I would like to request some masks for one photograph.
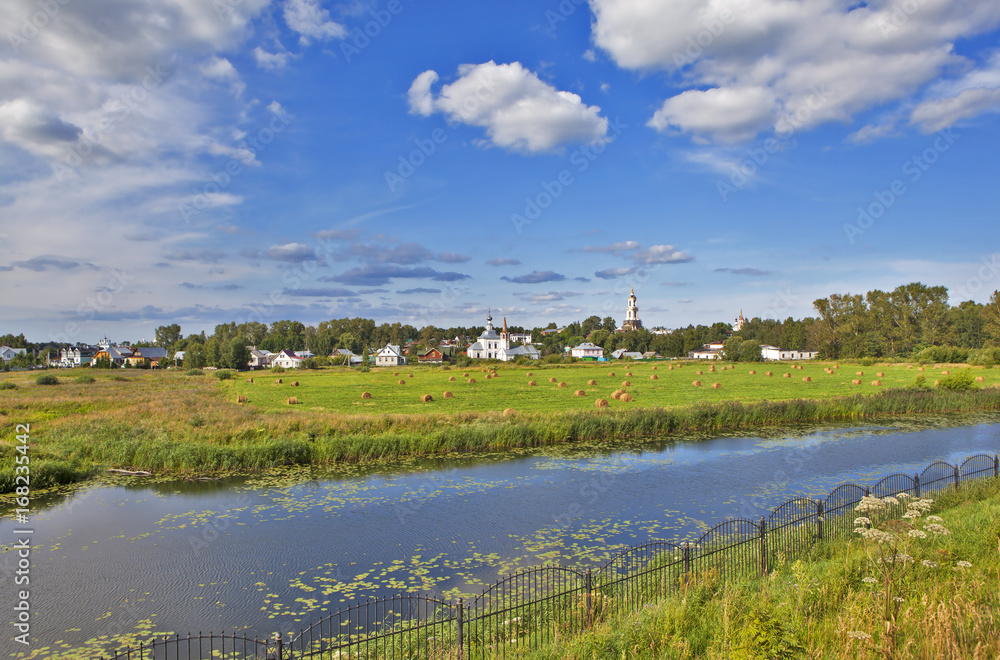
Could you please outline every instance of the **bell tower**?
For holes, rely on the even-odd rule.
[[[626,318],[622,329],[625,331],[642,329],[642,323],[638,316],[638,310],[635,293],[634,294],[634,287],[630,289],[630,293],[627,305]]]

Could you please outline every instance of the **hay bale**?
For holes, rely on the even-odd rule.
[[[532,372],[527,372],[526,376],[530,378],[533,375]]]
[[[764,374],[769,377],[773,376],[773,372],[769,371],[768,371]]]
[[[622,388],[630,387],[631,386],[631,382],[627,380],[625,381],[623,381],[621,385]]]
[[[453,382],[456,380],[455,376],[450,376],[448,380],[448,382]]]
[[[811,382],[811,377],[807,376],[803,376],[802,379],[803,382]]]
[[[983,382],[985,381],[985,377],[981,376],[977,376],[975,379],[976,382]]]
[[[877,371],[876,375],[879,379],[880,378],[884,377],[884,372],[880,372],[882,371],[878,372]]]
[[[528,386],[535,386],[537,385],[536,381],[532,380],[528,382]]]
[[[912,369],[914,368],[913,365],[907,365],[907,369]]]
[[[373,395],[369,392],[366,391],[362,393],[361,398],[364,399],[371,399]]]
[[[412,378],[413,376],[412,372],[411,374],[410,372],[407,376],[408,378]]]
[[[558,380],[554,377],[550,377],[549,380],[550,383],[556,383],[557,381]]]
[[[400,374],[397,372],[393,372],[393,376],[397,376]]]
[[[877,387],[882,385],[882,381],[880,380],[873,380],[871,383],[871,385]]]
[[[709,372],[711,373],[715,373],[716,371],[716,369],[714,365],[713,365],[709,367]]]
[[[592,386],[596,385],[596,380],[590,379],[592,380],[588,380],[587,384],[590,386]]]
[[[583,396],[586,394],[584,390],[577,390],[574,392],[574,396]]]
[[[290,386],[295,387],[299,386],[299,385],[298,381],[294,381],[290,383]]]
[[[632,401],[634,399],[633,398],[632,394],[628,393],[623,393],[620,397],[620,401],[627,403]]]
[[[749,373],[749,375],[756,375],[756,371],[754,370],[750,370]]]
[[[405,385],[405,380],[401,379],[400,378],[397,382],[398,385]]]
[[[859,379],[853,379],[851,382],[852,385],[859,385],[863,382]]]
[[[625,375],[627,377],[632,377],[633,375],[631,371],[627,371]]]
[[[919,367],[917,370],[922,372],[923,371],[925,370],[924,367]]]
[[[656,374],[652,374],[650,377],[650,380],[658,380],[658,376]]]
[[[462,377],[468,378],[469,376],[469,374],[468,373],[464,373],[463,372]]]
[[[713,383],[711,386],[712,389],[721,389],[721,384],[719,383]]]
[[[700,376],[703,375],[703,371],[700,370],[696,372],[696,375]]]
[[[941,374],[946,376],[949,375],[950,375],[950,371],[948,370],[942,370]]]
[[[282,384],[282,382],[283,382],[281,378],[279,378],[275,380],[275,384]]]
[[[247,396],[243,395],[238,395],[236,401],[239,405],[239,403],[246,403],[248,399],[247,400]]]
[[[470,384],[475,384],[476,382],[475,378],[469,378],[467,382]]]
[[[671,370],[675,369],[674,368],[674,365],[669,365],[668,369]]]
[[[603,408],[608,407],[609,404],[607,400],[602,398],[599,398],[595,400],[595,407],[599,408]]]
[[[791,374],[787,372],[783,374],[784,379],[785,378],[791,378]]]
[[[486,379],[488,380],[493,378],[493,375],[488,373],[487,372]]]
[[[254,380],[251,376],[249,379],[248,377],[246,382],[252,384],[254,383]]]
[[[856,376],[861,377],[863,377],[864,373],[863,371],[858,371],[856,374]]]
[[[702,382],[698,380],[696,380],[692,382],[692,386],[697,387],[698,387],[702,386]]]
[[[297,397],[289,397],[287,400],[287,404],[290,405],[294,405],[298,404]]]
[[[568,385],[564,382],[560,382],[558,385],[558,387],[562,388],[566,388],[567,386]]]
[[[621,395],[625,392],[619,389],[617,389],[611,394],[611,398],[616,400],[620,399]]]
[[[503,412],[503,416],[506,417],[510,417],[516,415],[516,410],[512,408],[506,408]]]
[[[442,394],[444,399],[448,399],[453,398],[453,393],[450,391],[446,391]]]
[[[655,370],[653,371],[657,370],[657,366],[654,365],[652,368],[652,370]]]
[[[609,372],[608,375],[610,377],[615,377],[615,372],[611,371],[613,372]]]
[[[433,401],[433,397],[429,394],[425,394],[420,397],[420,401],[424,403]]]

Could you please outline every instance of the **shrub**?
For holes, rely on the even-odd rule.
[[[191,368],[184,373],[189,376],[204,376],[205,372],[198,368]]]
[[[954,391],[963,390],[975,389],[974,378],[968,368],[955,374],[946,376],[942,378],[938,381],[938,386],[942,388]]]
[[[0,390],[12,390],[17,389],[17,385],[11,381],[4,381],[0,383]]]
[[[276,366],[271,368],[271,372],[281,374],[286,372],[285,368],[280,366]]]
[[[129,380],[128,378],[123,375],[117,374],[118,375],[113,375],[110,379],[110,380],[120,382],[128,382]]]
[[[235,372],[231,370],[220,370],[215,372],[215,376],[220,380],[233,380],[235,377]]]
[[[78,376],[74,378],[74,382],[82,384],[93,383],[96,379],[92,375],[88,374],[84,374]]]
[[[44,374],[37,377],[35,381],[37,385],[56,385],[60,383],[57,377],[51,374]]]

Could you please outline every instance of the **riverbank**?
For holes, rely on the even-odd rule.
[[[556,643],[522,657],[538,659],[645,658],[699,658],[724,660],[762,657],[785,658],[806,657],[829,658],[884,657],[899,660],[934,658],[1000,658],[1000,592],[997,582],[1000,565],[1000,482],[988,480],[959,489],[935,493],[931,513],[941,517],[950,534],[936,539],[912,541],[915,562],[904,576],[894,581],[894,635],[886,636],[882,578],[862,539],[816,544],[803,560],[786,563],[765,578],[727,584],[708,578],[677,595],[651,602],[637,612],[610,614],[590,631],[561,638]],[[903,524],[892,528],[901,534],[910,526]],[[917,519],[914,529],[922,529],[925,520]]]
[[[487,373],[416,366],[405,371],[326,370],[313,372],[239,374],[235,380],[218,380],[210,372],[190,376],[186,372],[90,371],[55,372],[57,385],[35,384],[36,373],[8,374],[0,382],[14,382],[15,389],[0,390],[0,424],[6,449],[0,462],[0,492],[11,492],[14,480],[15,430],[18,423],[30,426],[32,488],[79,481],[110,468],[146,470],[161,473],[196,474],[266,469],[277,466],[361,462],[462,452],[500,451],[569,442],[747,430],[784,425],[873,419],[932,413],[1000,410],[1000,376],[993,370],[974,370],[984,380],[968,391],[912,387],[921,367],[904,365],[866,367],[884,383],[896,386],[855,385],[859,368],[843,365],[726,365],[687,364],[682,366],[664,363],[616,366],[617,375],[605,365],[504,366]],[[452,386],[454,396],[421,403],[420,392]],[[690,376],[720,383],[719,389],[691,385]],[[613,398],[614,390],[629,392],[633,401]],[[934,379],[955,368],[934,368]],[[595,408],[595,397],[609,401],[608,407]]]

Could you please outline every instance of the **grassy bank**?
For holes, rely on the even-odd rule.
[[[992,480],[937,494],[932,513],[943,518],[950,534],[914,550],[916,564],[894,591],[899,599],[892,640],[885,633],[880,585],[866,582],[879,574],[862,539],[818,544],[804,560],[786,563],[766,578],[734,584],[702,581],[680,594],[647,604],[640,612],[610,613],[591,630],[561,639],[546,648],[516,656],[536,659],[657,658],[700,658],[726,660],[761,658],[798,658],[991,659],[1000,657],[1000,483]],[[934,565],[921,565],[924,557]]]
[[[800,370],[773,364],[708,371],[707,364],[676,366],[662,363],[637,366],[571,365],[550,368],[500,366],[494,379],[484,373],[417,366],[401,372],[334,370],[295,373],[239,375],[236,380],[220,381],[209,374],[195,376],[180,372],[57,372],[58,385],[37,385],[34,374],[9,374],[0,381],[14,383],[14,389],[0,389],[0,426],[4,448],[0,461],[0,493],[12,490],[16,424],[30,424],[32,486],[37,487],[80,480],[108,467],[184,473],[261,469],[281,465],[367,461],[458,452],[494,451],[580,441],[750,429],[778,425],[857,420],[928,413],[1000,410],[1000,375],[993,370],[974,370],[985,379],[971,391],[904,389],[921,373],[915,366],[865,367],[896,387],[850,385],[860,367],[811,364]],[[421,403],[419,397],[433,388],[452,387],[454,396]],[[690,377],[723,384],[719,389],[691,386]],[[611,398],[617,388],[634,395],[631,403]],[[610,402],[607,408],[594,408],[598,396]],[[795,372],[795,380],[780,375]],[[291,395],[300,403],[287,404]]]

